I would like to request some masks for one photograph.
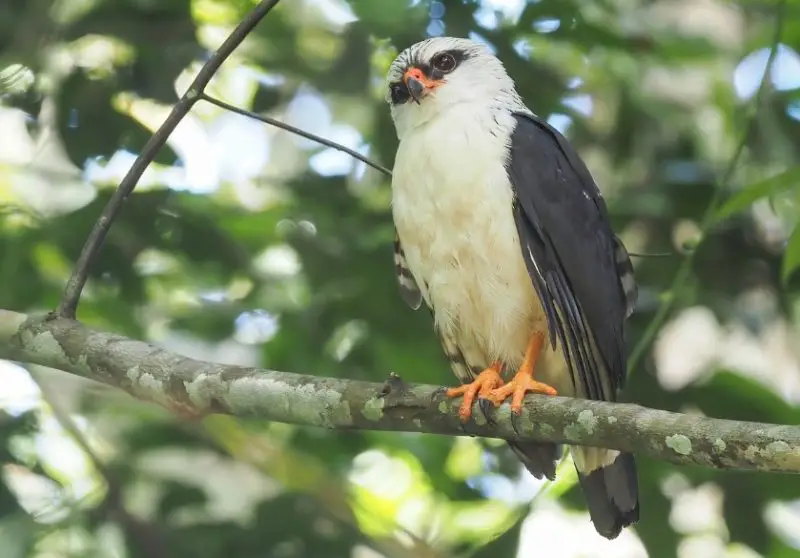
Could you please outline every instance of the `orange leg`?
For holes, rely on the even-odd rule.
[[[496,361],[476,376],[472,382],[458,387],[450,388],[446,391],[446,397],[457,397],[463,395],[463,401],[459,409],[459,416],[462,422],[466,422],[470,418],[474,401],[477,396],[483,397],[489,394],[493,390],[503,385],[503,380],[500,373],[503,364]]]
[[[522,362],[514,377],[508,383],[490,391],[485,397],[496,406],[500,406],[505,400],[511,397],[511,411],[517,414],[521,413],[522,402],[527,392],[539,393],[549,395],[558,395],[553,387],[535,380],[533,376],[535,365],[544,344],[544,335],[536,331],[531,337]]]

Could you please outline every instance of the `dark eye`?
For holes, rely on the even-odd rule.
[[[390,85],[390,90],[391,100],[392,104],[402,104],[406,102],[410,96],[409,92],[407,88],[404,84],[400,83],[394,83]]]
[[[456,67],[457,63],[456,58],[451,54],[446,52],[438,54],[433,58],[432,63],[433,68],[443,73],[447,73],[451,71]]]

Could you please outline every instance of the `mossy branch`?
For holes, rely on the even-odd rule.
[[[445,399],[441,387],[406,383],[394,376],[384,384],[322,377],[205,362],[188,358],[150,344],[109,333],[93,330],[73,320],[51,315],[35,316],[0,310],[0,358],[48,366],[124,390],[135,397],[159,404],[182,415],[201,416],[216,413],[339,430],[354,429],[492,437],[513,440],[536,440],[606,447],[679,464],[692,464],[710,467],[799,473],[800,469],[800,427],[725,420],[654,410],[635,405],[533,395],[527,397],[521,417],[513,419],[507,404],[491,412],[489,423],[477,408],[472,420],[462,426],[456,413],[460,399]]]

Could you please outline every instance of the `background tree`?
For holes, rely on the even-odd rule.
[[[795,156],[799,144],[800,8],[791,0],[781,9],[771,2],[547,0],[463,2],[286,0],[260,24],[212,81],[209,94],[335,140],[391,167],[396,141],[383,97],[383,75],[396,50],[432,34],[470,36],[492,43],[530,107],[566,132],[588,162],[609,201],[615,227],[635,252],[673,252],[671,257],[636,259],[641,301],[632,324],[633,370],[626,397],[651,407],[786,424],[800,423],[797,281],[790,273],[800,261]],[[789,476],[711,471],[641,459],[642,522],[615,542],[605,542],[592,531],[567,463],[560,481],[544,490],[498,442],[473,439],[371,432],[345,433],[216,417],[194,422],[47,368],[2,366],[0,429],[0,556],[277,556],[531,556],[691,556],[756,555],[782,557],[798,554],[800,480]],[[391,369],[410,381],[453,383],[426,315],[407,310],[397,294],[391,261],[388,180],[349,156],[201,102],[175,132],[126,205],[94,267],[79,313],[83,322],[204,359],[379,382]],[[0,308],[31,312],[53,309],[88,232],[121,177],[203,62],[254,3],[237,0],[96,0],[12,0],[0,4],[0,271]],[[773,63],[758,103],[753,101],[771,52]]]

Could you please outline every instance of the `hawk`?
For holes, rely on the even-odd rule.
[[[605,202],[587,167],[565,137],[526,107],[501,62],[485,45],[461,38],[439,37],[416,43],[399,54],[389,67],[386,97],[399,140],[392,180],[392,213],[396,231],[395,261],[401,296],[415,310],[424,303],[433,315],[435,329],[452,369],[463,385],[447,390],[448,397],[464,396],[458,414],[466,421],[477,397],[498,405],[510,398],[512,412],[519,413],[526,392],[613,401],[624,382],[626,369],[625,322],[634,309],[638,290],[627,251],[610,226]],[[637,474],[633,455],[601,448],[571,447],[571,452],[594,527],[601,535],[611,540],[639,517]],[[551,443],[513,442],[511,448],[534,477],[553,479],[561,447]]]

